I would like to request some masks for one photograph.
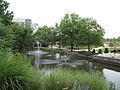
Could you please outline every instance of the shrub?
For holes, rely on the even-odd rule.
[[[107,49],[106,47],[104,53],[109,53],[108,47]]]
[[[116,53],[118,51],[114,49],[113,52]]]
[[[116,50],[120,53],[120,49]]]
[[[93,49],[92,52],[94,55],[96,53],[95,49]]]
[[[83,55],[86,55],[89,56],[94,54],[92,52],[84,51],[82,51],[78,52]]]
[[[99,48],[98,54],[102,54],[102,50],[100,49]]]
[[[0,63],[1,61],[0,66],[0,90],[34,90],[32,89],[37,90],[37,88],[40,88],[38,84],[40,84],[38,76],[35,75],[39,75],[38,74],[25,59],[26,58],[21,57],[21,55],[17,54],[14,55],[10,53],[0,53]]]

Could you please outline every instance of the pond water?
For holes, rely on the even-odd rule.
[[[84,70],[88,72],[91,72],[98,71],[102,72],[106,79],[106,80],[111,82],[111,84],[112,82],[115,89],[112,90],[120,90],[120,68],[118,67],[108,65],[104,64],[97,63],[88,61],[87,60],[77,59],[77,57],[74,57],[70,54],[66,55],[62,55],[58,53],[47,53],[49,54],[44,54],[28,55],[28,57],[34,67],[39,68],[45,68],[43,67],[47,68],[45,67],[52,68],[56,67],[59,68],[63,68],[63,67],[74,70]]]

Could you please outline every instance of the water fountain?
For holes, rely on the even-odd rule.
[[[45,70],[42,71],[46,73],[46,69],[48,70],[47,72],[49,72],[46,74],[49,74],[50,70],[49,67],[50,64],[50,67],[54,66],[58,68],[59,66],[60,68],[63,67],[72,69],[83,70],[84,70],[92,72],[97,70],[103,73],[103,74],[107,80],[112,82],[115,83],[115,87],[119,89],[115,89],[118,90],[120,90],[120,87],[117,85],[120,85],[120,76],[119,78],[120,74],[120,68],[117,68],[112,66],[112,67],[108,65],[104,64],[106,65],[103,64],[90,62],[85,60],[79,60],[79,59],[74,57],[73,59],[72,54],[68,54],[64,55],[62,53],[62,55],[59,53],[50,54],[42,51],[40,50],[40,46],[39,44],[41,43],[37,42],[36,41],[37,45],[37,50],[35,51],[28,52],[27,55],[32,56],[34,56],[35,57],[33,62],[33,66],[37,67],[35,68],[40,68],[40,66],[42,65],[46,65],[44,66],[48,65],[48,67],[46,68],[47,69],[43,68],[43,67],[40,69],[44,69]],[[115,70],[118,70],[118,72],[116,71],[117,72],[112,72]],[[113,70],[113,71],[110,71],[110,69]],[[112,77],[113,75],[114,73],[114,77]],[[50,58],[51,57],[53,58]]]
[[[40,54],[38,55],[46,54],[47,54],[47,53],[40,50],[40,44],[37,40],[36,45],[37,43],[37,50],[33,51],[30,51],[26,54],[29,55],[37,55]]]
[[[60,63],[56,66],[61,66],[59,67],[66,66],[72,67],[76,67],[78,66],[72,63],[71,62],[70,57],[71,59],[71,55],[62,55],[64,56],[60,56],[59,61],[61,61],[61,63]]]
[[[28,53],[25,53],[29,56],[34,56],[35,57],[34,66],[37,68],[39,68],[41,64],[40,57],[42,56],[40,55],[47,54],[47,52],[44,52],[40,50],[40,45],[39,41],[36,42],[37,46],[37,50],[33,51],[29,51]]]

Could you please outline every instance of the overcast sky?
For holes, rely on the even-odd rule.
[[[64,15],[64,14],[69,13],[75,13],[80,15],[78,16],[85,17],[91,17],[97,20],[97,22],[105,29],[106,35],[105,33],[105,38],[111,38],[120,36],[120,0],[8,0],[6,1],[10,3],[9,10],[12,10],[14,13],[14,18],[31,18],[34,23],[38,23],[40,27],[41,26],[46,25],[50,26],[54,26],[56,22],[59,22]]]

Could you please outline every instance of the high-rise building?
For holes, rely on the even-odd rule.
[[[32,25],[32,20],[30,19],[25,19],[25,25],[30,26]]]
[[[36,23],[32,23],[32,20],[30,19],[20,18],[16,18],[12,20],[14,21],[12,22],[15,22],[21,25],[27,26],[31,26],[29,27],[33,28],[34,32],[33,30],[34,33],[38,28],[38,24]]]
[[[30,19],[19,18],[15,18],[14,20],[13,18],[13,22],[16,22],[20,24],[21,25],[26,25],[31,26],[32,22],[32,20]]]

